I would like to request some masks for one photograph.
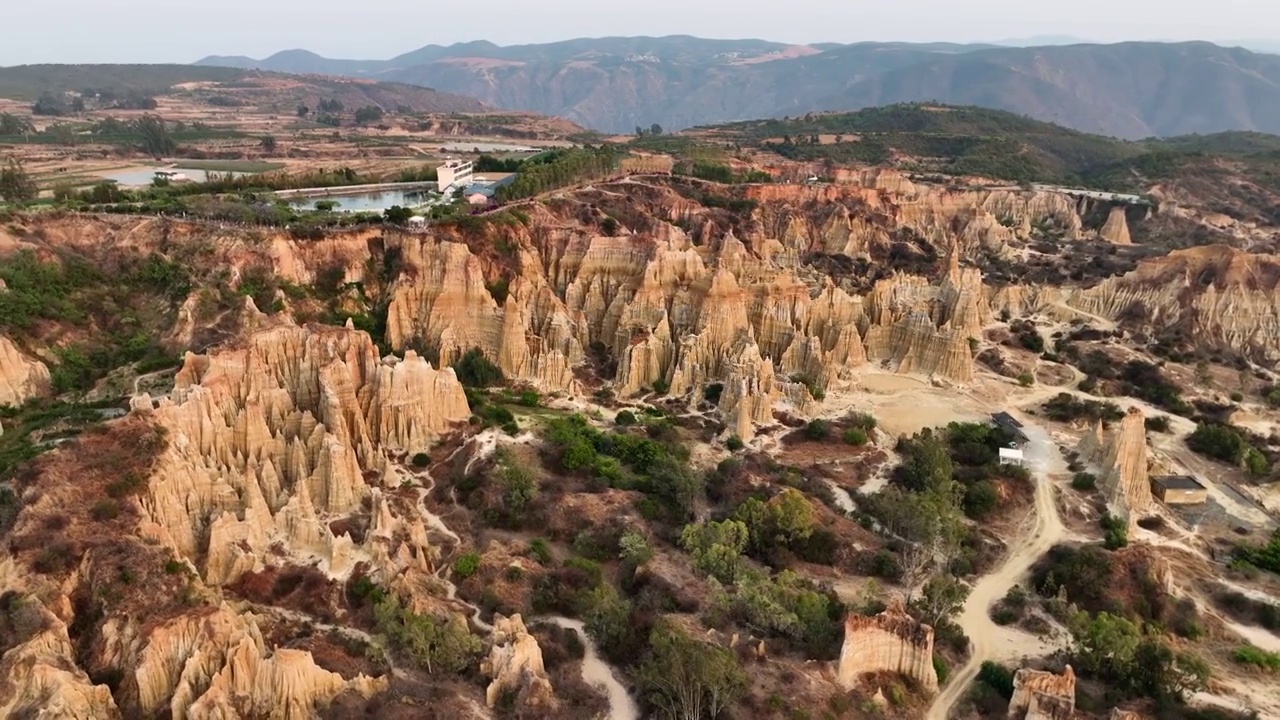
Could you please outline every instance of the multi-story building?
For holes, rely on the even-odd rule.
[[[474,165],[470,160],[450,159],[437,168],[437,183],[439,192],[443,193],[450,192],[458,188],[464,188],[472,183],[474,172]]]

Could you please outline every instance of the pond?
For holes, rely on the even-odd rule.
[[[390,189],[386,190],[347,194],[315,195],[289,200],[291,206],[298,209],[314,209],[317,202],[327,201],[336,203],[338,212],[380,212],[395,206],[413,208],[436,203],[440,198],[439,194],[427,190],[419,189],[399,190]]]

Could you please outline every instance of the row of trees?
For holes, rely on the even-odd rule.
[[[622,156],[617,150],[603,146],[599,148],[576,148],[553,151],[526,161],[522,167],[518,176],[510,183],[498,189],[497,200],[504,202],[531,197],[545,192],[595,178],[605,178],[617,169]]]

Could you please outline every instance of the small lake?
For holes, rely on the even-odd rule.
[[[162,168],[146,169],[137,169],[100,173],[99,177],[108,180],[112,180],[122,187],[148,186],[152,184],[155,171]],[[191,182],[207,182],[210,171],[177,167],[167,169],[183,173]],[[226,172],[212,171],[217,176],[224,177],[228,174],[235,177],[246,175],[247,173]]]
[[[417,188],[416,190],[387,190],[350,194],[316,195],[290,200],[290,206],[299,209],[314,209],[317,202],[326,201],[337,203],[337,210],[343,212],[380,212],[395,206],[413,208],[434,203],[440,199],[439,194]]]

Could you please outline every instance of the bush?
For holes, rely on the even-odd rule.
[[[852,427],[858,428],[868,433],[874,430],[877,426],[877,421],[875,417],[866,413],[850,413],[845,418],[845,422]]]
[[[1022,387],[1029,387],[1034,384],[1035,380],[1034,376],[1028,372],[1024,372],[1017,377],[1017,380]]]
[[[816,419],[809,422],[805,427],[803,431],[804,437],[811,441],[824,441],[829,438],[831,429],[830,423],[824,420]]]
[[[530,541],[528,554],[541,564],[545,565],[551,562],[552,556],[547,540],[544,538],[536,538]]]
[[[535,408],[541,406],[541,396],[536,390],[528,389],[521,391],[517,400],[518,404],[524,407]]]
[[[1169,433],[1171,424],[1168,416],[1159,415],[1146,418],[1144,422],[1145,428],[1149,431],[1161,433]]]
[[[1018,621],[1020,617],[1016,610],[1002,604],[992,609],[991,614],[992,621],[1001,626],[1008,626],[1013,624]]]
[[[375,622],[379,630],[394,645],[415,661],[423,669],[430,673],[442,672],[451,674],[462,673],[479,658],[483,644],[480,638],[471,634],[466,621],[459,615],[451,615],[445,618],[417,614],[402,606],[394,595],[386,594],[375,606]]]
[[[857,427],[853,427],[846,430],[843,435],[843,440],[846,444],[857,447],[865,445],[868,441],[867,432],[861,428]]]
[[[1011,699],[1013,694],[1013,672],[1007,668],[991,661],[984,661],[981,666],[976,681],[985,684],[1007,700]]]
[[[970,485],[966,490],[963,505],[963,510],[968,517],[975,519],[983,519],[998,507],[1000,500],[999,491],[995,484],[988,480],[983,480]]]
[[[469,552],[458,557],[453,564],[453,571],[455,576],[460,580],[464,580],[474,575],[479,569],[481,558],[478,552]]]
[[[501,370],[485,356],[481,348],[473,348],[467,352],[453,364],[453,368],[459,380],[464,386],[476,388],[486,388],[505,383],[505,377]]]
[[[1230,395],[1230,399],[1234,402],[1238,403],[1243,401],[1245,396],[1240,392],[1232,392]]]
[[[932,660],[933,665],[940,686],[944,686],[949,678],[950,667],[944,658],[934,653]]]
[[[1237,466],[1244,460],[1246,452],[1251,449],[1247,440],[1233,428],[1225,425],[1213,423],[1202,423],[1197,425],[1196,430],[1185,439],[1187,446],[1199,454]]]
[[[1237,663],[1248,665],[1270,672],[1280,672],[1280,653],[1269,652],[1252,645],[1246,645],[1238,648],[1234,651],[1233,658]]]
[[[618,412],[615,418],[615,424],[623,427],[635,425],[638,421],[634,413],[629,410],[623,410]]]
[[[734,453],[742,450],[746,447],[744,442],[738,435],[733,435],[728,438],[726,442],[726,448]]]
[[[1084,492],[1095,490],[1097,486],[1097,479],[1094,474],[1086,472],[1079,472],[1074,474],[1071,485],[1073,489]]]
[[[412,461],[412,466],[419,468],[424,468],[428,466],[430,462],[430,455],[424,452],[413,454]]]
[[[97,522],[105,522],[117,518],[121,513],[121,506],[115,499],[103,499],[96,502],[90,510],[90,517]]]
[[[664,395],[668,393],[670,387],[668,382],[662,379],[658,379],[653,382],[652,389],[655,394]]]
[[[1100,525],[1104,531],[1104,547],[1108,550],[1117,550],[1124,547],[1128,544],[1127,532],[1128,528],[1126,522],[1108,514],[1104,514],[1100,520]]]

